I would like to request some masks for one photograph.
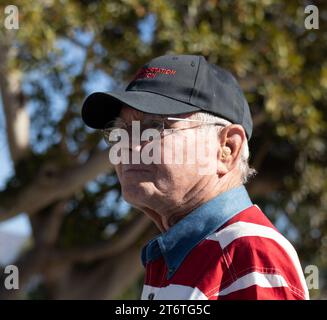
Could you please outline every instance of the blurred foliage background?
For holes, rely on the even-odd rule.
[[[14,263],[20,269],[20,289],[8,292],[0,285],[0,297],[6,299],[139,299],[143,278],[140,251],[145,242],[159,232],[142,214],[130,208],[121,197],[119,185],[107,158],[107,152],[99,134],[85,127],[79,114],[83,100],[90,92],[124,88],[138,68],[153,57],[169,53],[203,55],[210,61],[230,70],[238,79],[248,99],[254,121],[254,135],[250,142],[251,162],[259,173],[246,187],[253,199],[297,249],[304,270],[307,265],[317,265],[319,269],[319,289],[310,290],[311,299],[327,299],[326,267],[327,263],[327,168],[326,146],[327,130],[327,5],[327,1],[237,0],[178,0],[113,0],[9,1],[0,0],[0,87],[7,144],[14,171],[0,192],[0,221],[5,221],[23,212],[28,215],[32,228],[32,237]],[[7,30],[1,23],[5,18],[4,9],[7,4],[15,4],[19,10],[19,30]],[[319,30],[305,30],[304,25],[304,7],[314,3],[319,9]]]

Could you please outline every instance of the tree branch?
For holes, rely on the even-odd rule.
[[[151,225],[151,221],[148,217],[141,213],[137,213],[135,217],[126,227],[122,227],[114,237],[115,238],[94,245],[88,246],[84,246],[80,248],[56,250],[50,254],[52,259],[61,261],[62,260],[68,261],[89,262],[99,258],[108,257],[115,255],[123,251],[134,243],[137,239],[144,231],[148,227]]]
[[[52,283],[56,287],[54,290],[56,299],[116,299],[139,278],[144,270],[140,257],[140,251],[142,247],[148,239],[152,238],[158,231],[152,223],[131,245],[113,257],[107,257],[92,269],[91,275],[88,271],[87,275],[81,270],[73,272],[69,276],[59,283]]]
[[[0,209],[0,221],[7,219],[21,212],[27,212],[30,216],[52,203],[61,199],[67,198],[83,187],[87,182],[92,180],[101,173],[110,172],[112,169],[108,159],[108,152],[106,151],[99,151],[94,154],[84,163],[73,168],[68,168],[58,173],[54,176],[49,177],[39,176],[29,185],[18,194],[12,198],[7,200],[5,206],[3,205]]]
[[[46,208],[46,212],[41,211],[34,215],[30,217],[31,222],[32,226],[34,239],[37,246],[47,246],[47,247],[55,245],[55,243],[58,237],[61,225],[64,218],[65,210],[65,206],[67,203],[67,199],[62,200],[56,203],[50,208]]]

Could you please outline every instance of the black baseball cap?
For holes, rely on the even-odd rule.
[[[165,55],[153,59],[140,69],[124,91],[112,92],[96,92],[89,95],[83,103],[82,112],[82,119],[88,126],[97,129],[103,129],[107,123],[119,115],[121,107],[124,104],[143,112],[160,115],[175,115],[192,112],[204,111],[223,118],[233,123],[242,125],[249,140],[252,133],[252,120],[250,110],[245,97],[238,83],[231,73],[221,67],[208,63],[203,56],[191,55]]]

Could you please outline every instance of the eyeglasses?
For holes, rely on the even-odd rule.
[[[169,134],[173,134],[178,131],[185,130],[193,129],[205,125],[213,125],[226,126],[226,123],[217,121],[213,122],[194,119],[190,119],[170,117],[162,117],[160,118],[148,118],[144,120],[140,121],[134,121],[130,124],[127,124],[122,118],[117,118],[106,125],[104,129],[101,130],[104,139],[108,146],[111,147],[115,144],[118,143],[123,134],[122,132],[123,130],[128,133],[130,139],[133,135],[133,124],[135,130],[135,126],[133,123],[136,123],[136,126],[139,126],[139,132],[141,137],[144,131],[149,129],[158,131],[158,137],[162,138]],[[191,127],[179,128],[171,128],[169,124],[170,121],[174,122],[177,121],[181,121],[199,123],[199,125]],[[149,142],[154,140],[150,138],[147,140],[142,139],[142,142]]]

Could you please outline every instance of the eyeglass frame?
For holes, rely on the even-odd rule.
[[[166,136],[162,134],[166,130],[170,130],[169,134],[172,134],[177,131],[191,129],[199,127],[199,126],[183,128],[168,128],[166,129],[164,125],[166,120],[173,121],[199,122],[206,125],[219,125],[223,127],[225,127],[229,124],[227,124],[222,121],[207,121],[196,119],[179,118],[173,117],[161,117],[160,119],[150,118],[146,120],[157,120],[162,122],[162,127],[161,129],[151,128],[146,128],[149,129],[158,130],[161,138],[165,137]],[[116,127],[105,127],[104,129],[100,129],[101,132],[103,136],[103,138],[108,146],[111,147],[115,144],[119,142],[117,141],[112,142],[106,137],[109,137],[111,132],[114,130],[118,129],[122,129],[124,128]],[[114,123],[116,123],[117,119],[121,119],[124,123],[125,121],[120,118],[116,118],[116,119],[107,123],[106,125]],[[145,143],[151,142],[149,141],[151,140],[147,141],[142,141]],[[133,120],[132,123],[135,121],[140,121],[141,123],[141,120]],[[133,124],[132,125],[128,125],[128,126],[132,126]],[[108,133],[109,130],[109,135]]]

